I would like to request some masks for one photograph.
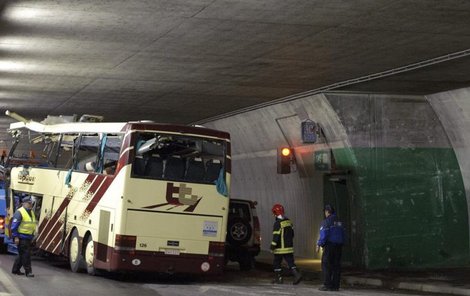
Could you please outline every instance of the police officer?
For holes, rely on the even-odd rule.
[[[275,217],[275,221],[273,227],[273,238],[271,244],[271,250],[274,255],[273,265],[275,276],[273,283],[279,284],[283,284],[281,264],[283,259],[285,260],[294,276],[293,284],[296,285],[301,281],[302,277],[301,273],[297,269],[294,260],[293,238],[294,236],[293,224],[288,218],[284,216],[284,207],[279,204],[275,204],[272,208],[272,212]]]
[[[336,216],[334,208],[330,205],[325,205],[324,210],[325,219],[323,221],[320,228],[320,237],[317,243],[317,251],[318,253],[321,246],[323,248],[322,263],[322,270],[324,285],[318,289],[320,290],[325,291],[338,291],[340,284],[341,262],[342,248],[344,241],[344,229],[342,224]]]
[[[15,260],[12,270],[12,274],[22,275],[26,274],[27,277],[34,277],[31,267],[31,247],[37,223],[34,211],[32,211],[32,198],[28,196],[22,199],[22,206],[14,214],[11,226],[11,231],[14,241],[18,248],[18,255]],[[21,272],[20,270],[23,265],[25,273]]]

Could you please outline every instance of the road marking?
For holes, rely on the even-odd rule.
[[[1,269],[0,270],[0,281],[9,293],[0,292],[0,296],[9,296],[13,295],[24,296],[21,292],[15,285],[11,279],[10,275],[9,275]]]

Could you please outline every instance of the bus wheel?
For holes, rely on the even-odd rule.
[[[95,275],[96,271],[94,267],[94,243],[91,234],[87,237],[87,240],[85,246],[85,250],[84,254],[87,272],[87,273],[91,275]]]
[[[70,267],[72,272],[77,272],[79,271],[83,261],[81,254],[80,246],[78,233],[76,229],[74,229],[69,243],[69,259]]]

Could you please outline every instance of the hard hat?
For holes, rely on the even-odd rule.
[[[282,215],[284,215],[284,207],[280,204],[275,204],[272,208],[272,213],[277,216]]]
[[[324,206],[324,211],[327,211],[331,214],[335,213],[335,209],[329,204],[328,204]]]

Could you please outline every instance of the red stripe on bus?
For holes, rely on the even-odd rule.
[[[56,250],[58,245],[61,241],[64,234],[64,229],[63,231],[64,222],[59,221],[52,229],[49,233],[45,240],[51,242],[46,249],[46,251],[50,252],[57,255],[60,254],[59,250]],[[85,181],[86,182],[92,178],[94,178],[89,188],[85,194],[92,193],[101,186],[102,180],[106,177],[99,175],[89,175]],[[59,219],[61,215],[56,218]],[[71,201],[71,198],[67,200]],[[69,234],[65,234],[66,237]]]
[[[118,161],[114,175],[117,175],[122,168],[129,163],[129,155],[130,151],[128,149],[120,158]]]
[[[94,178],[97,176],[93,175],[88,175],[83,184],[82,183],[82,187],[86,182],[92,183],[91,182],[97,179]],[[54,215],[58,213],[56,212],[60,212],[64,210],[66,205],[64,205],[65,201],[69,198],[65,198],[61,205],[59,207]],[[43,220],[43,221],[39,227],[39,229],[42,229],[43,224],[45,220]],[[69,202],[68,200],[67,204],[67,206]],[[52,216],[51,219],[49,221],[53,220],[52,219]]]
[[[59,207],[50,219],[44,219],[39,226],[38,242],[42,239],[43,235],[47,233],[52,227],[62,214],[62,213],[68,205],[76,192],[76,190],[70,197],[70,190],[68,194],[64,199]],[[95,183],[96,179],[97,179],[95,175],[88,175],[84,182],[81,186],[87,182],[92,182],[91,186],[90,187]]]
[[[101,175],[95,175],[96,179],[94,181],[88,189],[86,193],[87,195],[91,193],[92,194],[94,194],[101,184],[105,176]]]
[[[135,153],[134,149],[126,149],[131,147],[130,145],[132,140],[136,137],[134,132],[125,137],[125,139],[122,144],[121,147],[121,151],[126,148],[125,152],[120,156],[116,170],[116,175],[118,171],[119,170],[126,165],[131,163],[130,158],[131,160],[131,151],[132,153],[132,159]]]
[[[86,192],[94,192],[97,188],[98,190],[87,207],[84,213],[88,212],[91,214],[94,208],[106,191],[107,189],[114,179],[115,178],[102,176],[96,176],[99,178],[95,178],[95,182],[91,185],[89,190]],[[52,243],[48,246],[46,250],[54,254],[60,254],[60,250],[56,248],[60,243],[62,238],[64,235],[63,229],[64,223],[60,222],[54,226],[47,238],[52,234],[53,235],[51,239]],[[66,233],[65,238],[70,234]]]
[[[70,199],[66,198],[64,198],[59,208],[53,215],[46,225],[45,223],[45,225],[43,231],[39,234],[37,239],[39,240],[43,240],[43,236],[45,233],[46,237],[44,239],[45,241],[49,241],[48,238],[50,237],[50,229],[54,227],[54,225],[59,219],[62,214],[63,211],[67,206],[70,202]]]
[[[39,248],[43,247],[43,240],[39,238],[40,234],[44,233],[43,232],[43,229],[45,225],[46,225],[49,220],[47,217],[45,218],[44,218],[40,225],[38,227],[38,236],[36,241],[37,245]]]
[[[63,222],[62,222],[59,220],[54,224],[52,228],[44,239],[44,245],[47,246],[49,245],[50,246],[51,241],[53,241],[54,237],[63,230]],[[46,247],[45,251],[49,251],[50,248],[48,247]]]
[[[114,180],[114,178],[113,178],[107,177],[109,178],[106,178],[102,185],[95,194],[86,208],[84,214],[87,213],[91,214],[96,206],[103,196],[111,184]]]
[[[54,249],[55,249],[56,245],[60,243],[61,235],[63,232],[64,223],[63,223],[60,221],[58,221],[58,222],[54,227],[50,233],[51,234],[53,234],[53,236],[49,239],[45,241],[45,245],[47,246],[45,250],[51,253],[53,253]],[[58,254],[60,253],[56,253],[54,254]]]

